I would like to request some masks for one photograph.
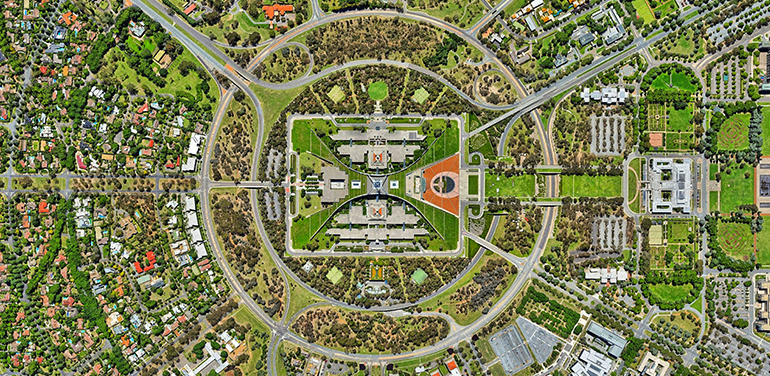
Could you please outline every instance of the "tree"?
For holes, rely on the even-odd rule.
[[[239,34],[233,31],[225,35],[225,37],[227,41],[231,46],[235,46],[240,40],[241,38]]]

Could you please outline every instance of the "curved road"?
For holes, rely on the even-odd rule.
[[[496,56],[475,38],[475,32],[500,12],[511,0],[501,2],[469,30],[463,30],[441,20],[422,14],[372,10],[323,15],[317,12],[317,0],[312,1],[314,13],[312,19],[270,42],[245,69],[235,64],[207,38],[174,15],[159,14],[156,10],[166,8],[155,0],[135,0],[136,4],[165,28],[207,66],[221,71],[239,88],[244,91],[255,105],[259,122],[259,127],[251,180],[255,180],[264,134],[264,117],[259,100],[249,87],[250,83],[271,88],[284,89],[300,86],[341,69],[346,66],[328,68],[317,74],[305,76],[286,84],[268,84],[253,77],[250,70],[277,49],[283,47],[294,37],[308,30],[330,22],[365,16],[399,17],[425,22],[459,36],[484,53],[487,59],[498,66],[503,74],[516,88],[521,99],[516,105],[495,107],[495,109],[509,109],[508,113],[470,133],[461,132],[463,140],[482,131],[508,117],[531,112],[543,151],[545,165],[557,165],[551,134],[541,122],[537,107],[549,98],[588,79],[605,68],[643,49],[667,35],[662,33],[648,41],[639,38],[624,52],[614,57],[601,58],[587,67],[582,68],[553,85],[533,95],[529,95],[510,69],[499,61]],[[266,315],[243,288],[230,269],[216,240],[211,241],[212,249],[234,291],[242,300],[273,332],[269,348],[271,362],[270,373],[275,374],[275,361],[277,345],[283,340],[298,344],[312,351],[343,360],[370,362],[391,362],[429,354],[453,346],[471,336],[486,325],[505,309],[532,275],[554,227],[558,208],[547,206],[544,210],[543,227],[532,252],[523,264],[514,282],[487,314],[471,324],[463,327],[454,326],[450,335],[434,344],[407,353],[386,355],[370,354],[349,354],[310,343],[288,330],[289,285],[287,274],[298,284],[308,288],[293,272],[284,266],[280,267],[286,290],[285,311],[279,323]],[[209,239],[216,239],[210,214],[211,206],[208,196],[211,183],[208,174],[216,131],[219,127],[225,110],[235,91],[234,87],[224,94],[216,113],[203,160],[201,206],[205,229]],[[468,101],[467,96],[439,75],[424,68],[403,62],[362,60],[347,63],[347,67],[371,64],[392,64],[419,71],[439,80]],[[260,234],[271,256],[280,265],[284,264],[269,241],[258,211],[256,190],[251,195],[255,218]],[[556,176],[549,175],[546,179],[546,197],[558,197]],[[495,218],[489,233],[493,233],[499,219]],[[506,125],[505,136],[513,122]],[[501,146],[506,141],[502,137]],[[697,17],[687,21],[693,22]]]

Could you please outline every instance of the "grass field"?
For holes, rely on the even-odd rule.
[[[697,299],[691,304],[692,308],[696,309],[699,313],[703,313],[703,297],[699,295],[698,299]]]
[[[628,190],[629,206],[632,211],[639,213],[641,209],[641,195],[637,187],[638,180],[641,178],[641,158],[636,158],[629,163],[628,186]]]
[[[380,101],[385,99],[388,95],[388,86],[382,81],[377,81],[369,84],[368,89],[368,94],[371,99],[375,101]]]
[[[492,159],[496,157],[496,153],[486,133],[482,132],[477,134],[470,138],[467,142],[467,149],[466,158],[470,158],[470,154],[476,152],[480,152],[485,159]]]
[[[710,191],[709,194],[709,211],[713,213],[713,212],[720,211],[719,198],[720,191]]]
[[[654,21],[655,17],[649,5],[646,0],[633,0],[632,4],[637,11],[638,16],[644,20],[645,24]]]
[[[12,189],[17,190],[64,190],[66,184],[65,179],[58,178],[31,177],[29,181],[25,178],[12,178],[11,187]],[[30,182],[31,180],[31,185],[25,186],[26,185],[25,181]]]
[[[721,177],[721,212],[728,213],[737,209],[738,206],[748,204],[754,204],[754,169],[752,165],[747,165],[741,170],[738,165],[734,164],[730,167],[731,173],[722,172]],[[745,172],[749,172],[749,178],[745,177]]]
[[[471,195],[477,195],[479,191],[479,176],[477,175],[469,175],[468,186],[468,194]]]
[[[693,132],[692,116],[693,118],[693,106],[688,104],[688,107],[683,110],[677,110],[672,106],[668,108],[669,115],[667,131],[672,132]]]
[[[749,146],[748,131],[751,115],[746,113],[740,113],[732,116],[723,123],[718,134],[717,145],[719,149],[726,150],[739,150],[748,149]]]
[[[763,228],[763,230],[756,234],[756,253],[757,263],[764,265],[770,265],[770,229]]]
[[[693,92],[697,89],[695,85],[693,85],[691,81],[691,77],[687,74],[679,72],[674,72],[671,76],[667,73],[662,73],[652,82],[651,87],[655,89],[665,89],[670,88],[670,86],[686,91]]]
[[[677,286],[665,284],[658,284],[654,285],[649,285],[651,294],[663,301],[670,302],[675,302],[686,299],[689,295],[689,291],[694,287],[690,284],[680,285]]]
[[[560,192],[562,196],[579,197],[618,197],[622,196],[622,176],[599,176],[577,175],[562,175],[560,178]]]
[[[754,253],[754,241],[750,226],[742,223],[725,223],[719,222],[718,229],[719,243],[725,253],[729,256],[737,260],[748,261]]]
[[[509,178],[502,175],[487,173],[485,175],[485,195],[488,197],[492,196],[511,197],[531,197],[535,195],[535,187],[536,175],[527,175],[513,176]]]

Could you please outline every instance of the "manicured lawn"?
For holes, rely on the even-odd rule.
[[[675,302],[686,299],[689,295],[689,291],[694,287],[690,284],[680,285],[677,286],[665,284],[657,284],[655,285],[651,285],[649,286],[651,294],[654,296],[665,302]]]
[[[719,204],[719,191],[710,191],[709,194],[709,211],[713,213],[713,212],[720,211]]]
[[[639,213],[641,209],[641,195],[637,187],[638,179],[641,178],[641,158],[636,158],[629,163],[628,184],[628,192],[629,206],[632,211]]]
[[[716,180],[716,175],[719,171],[719,167],[718,164],[714,163],[711,163],[709,166],[709,179],[712,180]]]
[[[703,300],[702,296],[699,296],[698,299],[697,299],[691,304],[692,308],[696,309],[699,313],[702,313],[703,311]]]
[[[692,120],[693,114],[692,115],[693,110],[692,106],[688,104],[688,107],[683,110],[677,110],[672,106],[668,108],[669,112],[668,131],[679,132],[693,132]]]
[[[673,220],[668,223],[668,239],[670,243],[684,243],[688,242],[688,237],[691,232],[690,228],[694,230],[694,226],[691,220],[687,220],[683,221],[679,220]]]
[[[748,204],[754,204],[754,169],[752,165],[747,165],[742,169],[738,168],[738,165],[731,165],[731,173],[722,172],[721,177],[721,211],[727,213],[736,210],[738,206]],[[749,178],[745,177],[745,172],[749,172]]]
[[[695,85],[693,85],[691,81],[691,77],[687,74],[679,72],[674,72],[672,76],[667,73],[663,73],[658,76],[651,84],[652,88],[659,89],[666,89],[671,87],[669,85],[679,89],[688,91],[693,92],[697,89]]]
[[[535,193],[535,187],[536,175],[527,175],[513,176],[509,178],[503,175],[498,175],[489,173],[485,173],[485,195],[488,197],[492,196],[511,197],[532,197]]]
[[[675,0],[669,0],[669,1],[662,4],[655,8],[655,11],[661,11],[661,18],[663,18],[672,13],[676,11],[678,8],[676,4]]]
[[[477,195],[479,190],[479,179],[478,175],[471,175],[469,176],[468,187],[468,194],[471,195]]]
[[[763,145],[762,150],[762,154],[766,156],[770,156],[770,106],[763,106],[762,109],[763,118],[762,127]]]
[[[372,100],[376,101],[380,101],[385,99],[388,95],[388,85],[381,81],[377,81],[369,84],[368,91],[369,96]]]
[[[562,196],[579,197],[618,197],[622,196],[622,176],[599,176],[577,175],[562,175],[560,178],[560,191]]]
[[[718,134],[718,148],[725,150],[739,150],[748,149],[749,145],[748,135],[748,131],[751,115],[746,113],[742,113],[740,114],[736,114],[725,120],[725,121],[722,125]]]
[[[748,261],[754,253],[754,238],[749,225],[741,223],[724,223],[720,222],[718,226],[718,231],[719,243],[725,253],[729,256],[737,260]]]
[[[763,228],[763,230],[756,234],[756,251],[757,263],[764,265],[770,265],[770,229]]]
[[[648,4],[646,0],[633,0],[632,4],[637,11],[638,16],[645,20],[645,24],[649,23],[655,20],[654,15]]]

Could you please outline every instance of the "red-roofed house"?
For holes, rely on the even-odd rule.
[[[189,6],[184,9],[184,14],[188,16],[192,13],[194,12],[197,7],[197,4],[193,3],[192,2]]]
[[[265,17],[270,20],[273,20],[275,16],[283,16],[287,12],[293,12],[293,5],[286,5],[275,4],[263,6],[263,10],[265,13]]]

